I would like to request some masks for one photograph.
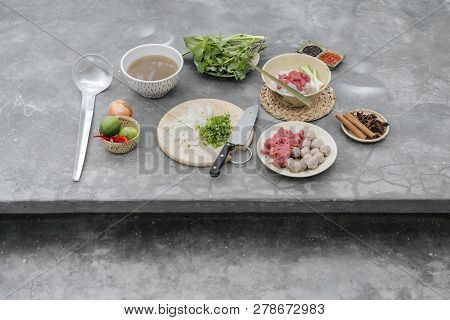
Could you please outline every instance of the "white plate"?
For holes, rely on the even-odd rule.
[[[341,128],[348,137],[356,141],[364,143],[374,143],[383,140],[388,134],[390,130],[390,126],[387,126],[385,133],[379,137],[375,139],[362,139],[357,137],[353,135],[353,133],[349,130],[341,123]],[[386,118],[384,116],[377,112],[372,110],[366,109],[356,109],[349,112],[352,113],[356,111],[361,112],[365,114],[371,113],[376,115],[379,120],[383,122],[388,122]]]
[[[323,129],[315,125],[306,122],[294,121],[288,121],[290,122],[285,122],[274,125],[265,130],[260,136],[257,143],[257,149],[258,155],[262,162],[270,169],[275,172],[285,176],[299,178],[304,178],[313,176],[321,173],[329,168],[334,162],[337,156],[337,146],[331,135]],[[273,136],[281,127],[297,132],[301,129],[305,130],[305,131],[312,128],[317,138],[321,139],[325,144],[330,146],[331,150],[330,155],[324,159],[326,160],[314,170],[308,169],[302,172],[294,173],[285,168],[278,168],[273,165],[270,157],[263,155],[261,151],[263,148],[265,141]]]
[[[257,65],[259,63],[260,57],[260,53],[256,53],[256,54],[252,61],[251,62],[252,64]],[[220,76],[216,75],[206,72],[204,73],[207,74],[211,76],[222,78],[234,78],[234,76],[232,75],[224,75]],[[196,65],[196,68],[198,65],[194,60],[194,64]],[[253,70],[251,69],[250,69],[249,72]]]

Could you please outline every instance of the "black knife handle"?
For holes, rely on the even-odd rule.
[[[220,170],[226,161],[227,157],[229,153],[235,146],[234,144],[227,142],[222,149],[219,154],[213,165],[213,166],[210,170],[210,176],[213,177],[218,177],[220,174]]]

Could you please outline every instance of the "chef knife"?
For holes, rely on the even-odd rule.
[[[229,152],[233,150],[237,145],[246,145],[255,123],[257,117],[259,105],[255,105],[246,109],[244,113],[233,130],[228,140],[220,152],[211,169],[210,168],[210,173],[211,177],[218,177],[220,174],[220,170],[223,165],[226,161]]]

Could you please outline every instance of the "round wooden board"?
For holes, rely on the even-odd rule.
[[[170,141],[168,132],[170,128],[174,126],[177,121],[182,121],[189,113],[196,112],[200,117],[204,117],[208,111],[209,106],[213,116],[222,115],[228,113],[231,118],[231,125],[234,127],[242,116],[243,110],[235,105],[222,100],[212,99],[195,99],[179,104],[166,113],[160,121],[157,130],[157,137],[158,143],[163,152],[169,157],[174,160],[185,165],[197,167],[205,167],[212,166],[218,155],[222,147],[216,149],[203,145],[184,146],[180,143],[176,141]],[[247,143],[247,147],[252,142],[253,136],[253,131]]]

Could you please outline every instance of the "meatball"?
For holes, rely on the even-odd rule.
[[[293,147],[291,152],[291,156],[294,158],[299,158],[301,156],[301,152],[300,148],[296,147]]]
[[[302,160],[298,161],[298,164],[300,168],[300,172],[302,172],[306,170],[307,168],[307,164],[305,159],[300,159]]]
[[[295,162],[295,159],[291,158],[288,158],[286,163],[286,167],[290,170],[291,170],[291,166],[292,168]]]
[[[330,155],[331,151],[331,147],[328,145],[322,145],[320,148],[321,154],[322,152],[325,157],[326,157]]]
[[[311,144],[311,148],[319,148],[323,145],[323,141],[320,139],[314,139]]]
[[[304,137],[306,137],[304,138],[311,141],[314,140],[316,136],[315,135],[314,131],[312,129],[308,129],[305,133]]]
[[[314,154],[314,158],[315,156],[318,160],[319,165],[320,164],[324,162],[325,160],[325,156],[322,154],[324,153],[318,152]]]
[[[301,149],[301,155],[304,159],[305,155],[310,154],[310,149],[305,147]]]
[[[310,141],[312,140],[306,140],[308,139],[304,140],[303,139],[302,146],[304,148],[310,148],[312,142]]]
[[[317,157],[313,156],[311,156],[306,162],[307,165],[309,169],[316,169],[318,167],[319,163]]]
[[[288,158],[288,168],[291,172],[297,173],[305,170],[306,167],[304,162],[295,160],[291,158],[289,159]],[[289,161],[290,160],[292,160],[293,161]]]
[[[315,155],[315,154],[320,152],[321,151],[317,148],[316,148],[314,149],[313,149],[310,151],[311,155]]]
[[[303,155],[303,159],[306,161],[313,156],[309,153],[307,155],[306,153],[304,157]]]

